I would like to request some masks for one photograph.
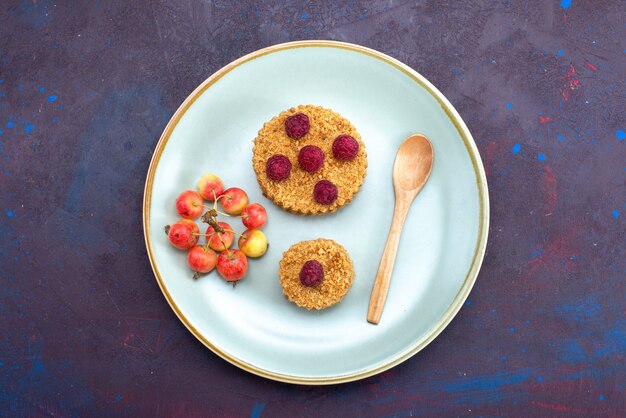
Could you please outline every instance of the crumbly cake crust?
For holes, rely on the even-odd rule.
[[[320,310],[331,306],[341,301],[351,287],[354,277],[353,263],[344,247],[333,240],[319,238],[314,240],[300,242],[291,246],[284,254],[279,264],[279,278],[284,294],[290,301],[303,308]],[[304,286],[300,281],[299,274],[304,263],[310,260],[317,260],[322,264],[324,271],[324,278],[319,285],[311,287]]]
[[[367,157],[365,147],[355,127],[346,119],[332,110],[312,105],[301,105],[283,112],[264,124],[254,141],[253,154],[253,166],[260,186],[264,195],[286,210],[294,213],[312,215],[331,213],[350,202],[359,189],[366,175]],[[317,173],[309,173],[301,169],[298,163],[298,152],[306,145],[317,145],[325,154],[324,164]],[[359,142],[359,152],[352,161],[341,161],[333,157],[332,144],[335,138],[342,134],[349,134]],[[268,178],[266,172],[266,161],[275,154],[282,154],[288,157],[292,164],[290,177],[281,181],[275,181]],[[300,112],[306,114],[310,121],[310,131],[299,139],[293,139],[286,135],[284,124],[286,118]],[[338,187],[338,196],[334,203],[327,205],[316,202],[313,197],[313,190],[316,183],[324,179],[329,180]]]

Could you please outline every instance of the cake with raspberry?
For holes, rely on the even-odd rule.
[[[366,175],[367,159],[365,147],[357,130],[348,120],[332,110],[312,105],[301,105],[283,112],[264,124],[254,142],[253,153],[253,166],[260,186],[264,195],[286,210],[299,214],[312,215],[331,213],[350,202],[359,189]]]
[[[354,277],[353,263],[344,247],[332,240],[319,238],[315,240],[303,241],[293,245],[284,253],[279,265],[278,273],[283,292],[287,299],[299,306],[308,309],[315,309],[319,310],[327,308],[341,301],[351,287]]]

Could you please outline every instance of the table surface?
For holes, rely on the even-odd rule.
[[[618,416],[626,410],[625,207],[625,2],[558,1],[372,2],[353,1],[330,6],[282,2],[66,1],[4,1],[0,9],[0,411],[9,416],[324,416],[355,415],[398,416]],[[491,230],[483,267],[468,301],[448,328],[423,351],[394,369],[358,382],[327,387],[293,386],[250,375],[215,356],[187,331],[168,306],[155,281],[144,247],[141,210],[145,176],[153,149],[169,118],[188,94],[214,71],[244,54],[272,44],[299,39],[333,39],[365,45],[400,59],[428,78],[448,97],[466,122],[480,150],[488,177],[491,205]]]

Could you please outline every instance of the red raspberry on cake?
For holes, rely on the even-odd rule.
[[[303,113],[298,113],[289,117],[285,121],[285,130],[287,134],[290,138],[297,139],[302,137],[308,132],[310,128],[310,124],[309,119],[307,115]]]
[[[320,180],[314,187],[313,195],[315,200],[319,203],[324,205],[328,205],[332,203],[337,199],[338,195],[338,189],[333,183],[328,180]]]
[[[267,177],[271,179],[276,181],[280,181],[284,180],[288,178],[290,174],[292,166],[290,160],[284,155],[280,154],[276,154],[268,159],[266,165],[266,171]]]
[[[303,170],[311,173],[319,171],[322,166],[324,162],[324,154],[322,150],[318,147],[313,145],[307,145],[300,150],[298,157],[298,162],[300,166]]]
[[[304,286],[311,287],[318,285],[322,282],[324,275],[323,266],[319,261],[315,260],[310,260],[305,262],[300,272],[299,277],[300,281]]]
[[[334,157],[340,160],[349,161],[354,159],[358,153],[359,149],[359,144],[356,139],[349,135],[344,134],[338,136],[334,141],[332,146],[332,150]]]

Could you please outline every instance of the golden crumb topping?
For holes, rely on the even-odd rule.
[[[264,195],[286,210],[301,214],[321,214],[333,212],[350,202],[359,189],[366,175],[367,156],[364,144],[354,126],[346,119],[334,111],[313,105],[301,105],[281,113],[263,125],[254,142],[253,153],[253,166],[260,186]],[[298,156],[300,149],[307,145],[315,145],[325,153],[324,163],[320,170],[314,173],[305,172],[298,164]],[[342,161],[333,157],[332,145],[335,138],[343,134],[351,135],[359,144],[359,150],[355,158],[349,161]],[[267,159],[277,154],[283,154],[290,160],[292,167],[289,178],[279,181],[269,179],[266,172]],[[301,139],[291,139],[285,131],[285,119],[297,113],[304,113],[309,117],[310,130]],[[330,180],[337,188],[337,199],[332,203],[327,205],[319,203],[313,198],[313,191],[316,183],[321,180]]]

